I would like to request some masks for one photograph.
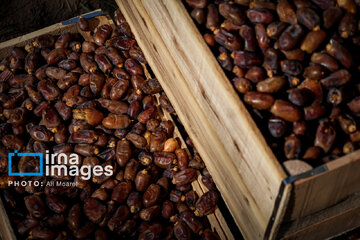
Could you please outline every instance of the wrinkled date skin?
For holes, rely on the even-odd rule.
[[[190,149],[180,140],[172,120],[166,120],[163,110],[176,117],[176,112],[157,79],[147,75],[147,62],[143,52],[137,45],[129,25],[120,12],[116,11],[115,15],[120,24],[115,27],[108,25],[95,26],[97,19],[78,18],[77,28],[88,37],[86,42],[79,33],[62,32],[59,36],[43,35],[23,47],[13,47],[8,57],[0,60],[0,190],[8,214],[17,236],[22,239],[168,239],[191,239],[195,236],[202,238],[203,228],[207,226],[205,216],[217,207],[210,204],[198,203],[198,209],[204,217],[193,215],[199,196],[192,188],[191,182],[195,181],[199,172],[204,173],[203,182],[210,191],[218,191],[204,164],[190,140]],[[228,68],[229,72],[233,71],[233,60],[229,51],[242,50],[244,41],[230,27],[246,22],[246,12],[236,5],[224,3],[220,10],[215,4],[208,6],[208,0],[191,0],[186,1],[198,8],[194,12],[200,23],[207,24],[213,31],[213,41],[223,45],[220,59]],[[24,152],[57,153],[56,160],[62,160],[61,156],[72,158],[72,154],[78,154],[79,162],[64,162],[64,167],[46,177],[22,177],[32,182],[41,182],[39,186],[8,186],[8,181],[15,181],[18,177],[7,176],[9,167],[20,173],[40,171],[39,158],[24,156],[8,167],[7,154],[14,151]],[[247,40],[246,67],[250,69],[247,75],[249,84],[263,81],[266,73],[260,69],[261,59],[257,52],[255,32],[252,27],[243,33]],[[266,24],[269,12],[260,10],[254,18],[262,23],[261,36],[266,37]],[[76,166],[80,169],[74,178],[65,172]],[[227,18],[229,30],[220,27],[222,17]],[[216,233],[208,230],[206,236],[218,237]]]
[[[208,191],[199,198],[195,205],[196,210],[195,214],[197,214],[200,216],[208,215],[209,214],[213,212],[216,208],[218,200],[218,196],[216,192],[212,191]]]

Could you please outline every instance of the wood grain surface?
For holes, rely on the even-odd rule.
[[[265,142],[260,132],[224,74],[185,10],[181,2],[174,0],[144,1],[117,0],[118,5],[129,23],[137,40],[145,55],[152,69],[159,80],[206,165],[214,179],[224,199],[246,239],[262,239],[272,216],[275,204],[282,180],[286,175],[282,168]],[[289,194],[290,186],[287,186],[282,196],[285,200]],[[281,201],[284,206],[278,209],[285,209],[286,203]],[[276,218],[275,225],[279,223]]]

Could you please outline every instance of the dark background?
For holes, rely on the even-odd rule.
[[[8,40],[34,31],[71,18],[100,8],[105,12],[109,13],[112,16],[117,7],[115,0],[0,0],[0,42]]]

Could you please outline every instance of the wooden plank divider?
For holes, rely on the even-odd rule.
[[[198,35],[189,33],[189,31],[197,31],[190,20],[184,21],[183,17],[187,16],[180,1],[172,0],[147,1],[135,0],[116,0],[130,26],[151,67],[173,105],[182,123],[189,134],[219,189],[235,220],[240,227],[245,238],[258,239],[263,238],[272,214],[282,180],[287,176],[274,156],[251,118],[243,113],[247,109],[239,101],[238,97],[217,63],[202,38],[197,38]],[[289,196],[291,185],[285,187],[281,203],[286,205],[287,194]],[[186,52],[194,52],[193,57],[185,56]],[[221,84],[217,84],[218,78],[223,80]],[[275,223],[279,217],[283,213],[279,213],[276,217]],[[219,100],[218,96],[228,96]],[[257,146],[258,150],[254,151],[252,147]],[[245,128],[249,134],[244,136]],[[155,15],[158,22],[153,22]],[[179,21],[174,23],[174,17]]]
[[[323,165],[319,169],[300,176],[291,177],[292,181],[288,181],[288,176],[276,158],[247,110],[189,15],[181,0],[116,0],[131,28],[150,65],[175,109],[180,119],[205,163],[243,235],[247,239],[273,239],[278,237],[277,230],[288,222],[299,221],[335,206],[339,207],[343,200],[360,190],[360,150]],[[311,226],[327,227],[338,221],[327,221],[326,225],[313,222]],[[347,225],[342,230],[350,229]],[[298,234],[303,231],[298,228]],[[344,215],[338,214],[339,219]],[[329,232],[329,236],[335,232]]]

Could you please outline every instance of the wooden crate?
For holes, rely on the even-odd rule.
[[[150,65],[172,103],[187,131],[204,160],[235,220],[246,239],[273,239],[277,238],[294,239],[317,239],[330,237],[360,226],[360,212],[359,205],[353,204],[356,198],[358,204],[359,196],[355,193],[360,191],[360,150],[323,165],[310,172],[294,177],[289,177],[276,158],[228,79],[215,58],[180,0],[116,0],[120,8],[130,25]]]
[[[93,41],[90,32],[84,32],[77,28],[76,24],[80,16],[58,23],[42,29],[8,41],[0,43],[0,59],[10,55],[11,48],[15,46],[24,46],[29,43],[31,43],[39,36],[46,34],[58,35],[67,32],[78,32],[88,41]],[[220,209],[216,209],[214,213],[207,216],[208,219],[213,230],[217,232],[222,239],[227,239],[231,240],[235,239]],[[15,240],[16,238],[15,234],[10,222],[3,204],[0,197],[0,239],[7,240]],[[104,24],[108,24],[113,27],[115,26],[113,21],[108,15],[104,15],[100,8],[99,9],[82,15],[81,16],[89,20],[90,30],[93,31],[98,26]],[[201,180],[201,176],[199,175],[198,179],[192,183],[193,190],[197,192],[199,196],[203,195],[208,190],[202,182]],[[178,129],[175,124],[174,137],[180,139],[183,148],[186,148],[186,144]],[[172,117],[165,111],[163,111],[162,120],[169,120],[173,121]],[[148,66],[143,65],[146,78],[152,78],[147,68]],[[157,94],[156,98],[160,97]]]

